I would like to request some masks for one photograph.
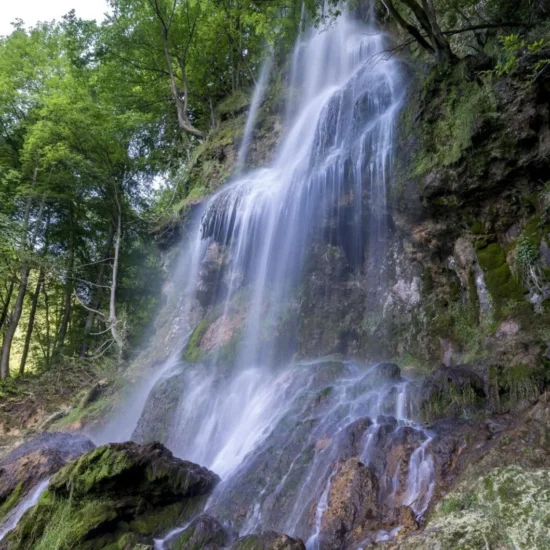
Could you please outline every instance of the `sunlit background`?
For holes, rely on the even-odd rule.
[[[8,35],[12,30],[12,22],[18,19],[22,19],[27,27],[33,26],[40,21],[49,21],[53,19],[58,20],[72,9],[75,9],[77,16],[84,19],[95,19],[102,22],[105,12],[109,9],[106,0],[0,0],[0,35]]]

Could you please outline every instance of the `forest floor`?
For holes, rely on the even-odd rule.
[[[0,458],[23,440],[37,433],[51,429],[59,429],[63,431],[77,431],[82,429],[84,424],[79,411],[86,409],[87,423],[100,416],[110,407],[111,400],[103,398],[113,386],[116,375],[114,369],[105,366],[99,367],[80,362],[72,362],[39,374],[29,374],[4,380],[0,384]]]

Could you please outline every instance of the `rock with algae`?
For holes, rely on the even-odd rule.
[[[5,547],[11,550],[22,549],[45,550],[50,548],[91,550],[107,548],[121,550],[152,542],[152,537],[184,521],[197,511],[219,480],[217,475],[195,464],[175,458],[162,444],[139,445],[129,442],[102,446],[60,470],[52,479],[48,488],[37,505],[24,515],[17,529],[9,535]]]

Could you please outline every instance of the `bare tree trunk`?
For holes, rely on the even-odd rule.
[[[96,316],[96,312],[99,308],[101,304],[101,299],[102,295],[101,286],[104,280],[105,274],[106,263],[110,255],[113,243],[114,233],[113,228],[111,223],[109,230],[99,269],[98,276],[96,282],[96,288],[93,292],[84,329],[84,337],[81,346],[79,355],[80,359],[85,357],[89,346],[88,338],[92,330],[94,321]]]
[[[4,325],[7,318],[12,295],[15,287],[15,281],[16,280],[12,279],[9,285],[8,290],[4,304],[0,316],[0,330]]]
[[[116,307],[116,298],[118,274],[120,257],[120,250],[122,234],[122,209],[117,190],[115,196],[117,207],[117,217],[116,230],[114,238],[114,253],[111,285],[109,307],[109,323],[112,336],[118,347],[118,358],[119,364],[122,360],[124,349],[124,337],[117,318]]]
[[[40,271],[36,287],[32,299],[31,308],[28,321],[26,337],[19,370],[20,374],[24,374],[26,363],[31,342],[38,302],[41,289],[44,282],[45,273],[43,266]]]
[[[171,94],[176,105],[178,123],[181,129],[186,132],[199,138],[203,138],[204,134],[192,125],[187,113],[188,91],[185,70],[182,71],[183,93],[183,102],[181,97],[173,67],[169,45],[169,34],[173,16],[176,8],[176,3],[174,2],[172,7],[171,14],[167,17],[164,13],[157,0],[150,0],[150,3],[161,29],[161,34],[166,67],[169,74]]]
[[[45,359],[48,366],[51,364],[51,341],[50,336],[51,332],[50,327],[50,316],[49,299],[46,287],[46,282],[44,279],[44,283],[42,286],[42,292],[44,297],[45,319],[45,326],[46,330],[45,339]]]

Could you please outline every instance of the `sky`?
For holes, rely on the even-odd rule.
[[[106,0],[0,0],[0,35],[8,35],[12,30],[10,23],[17,18],[23,19],[27,27],[35,25],[39,21],[49,21],[53,19],[59,20],[64,15],[72,9],[75,9],[77,16],[84,19],[96,19],[99,21],[103,21],[103,13],[108,10]]]

